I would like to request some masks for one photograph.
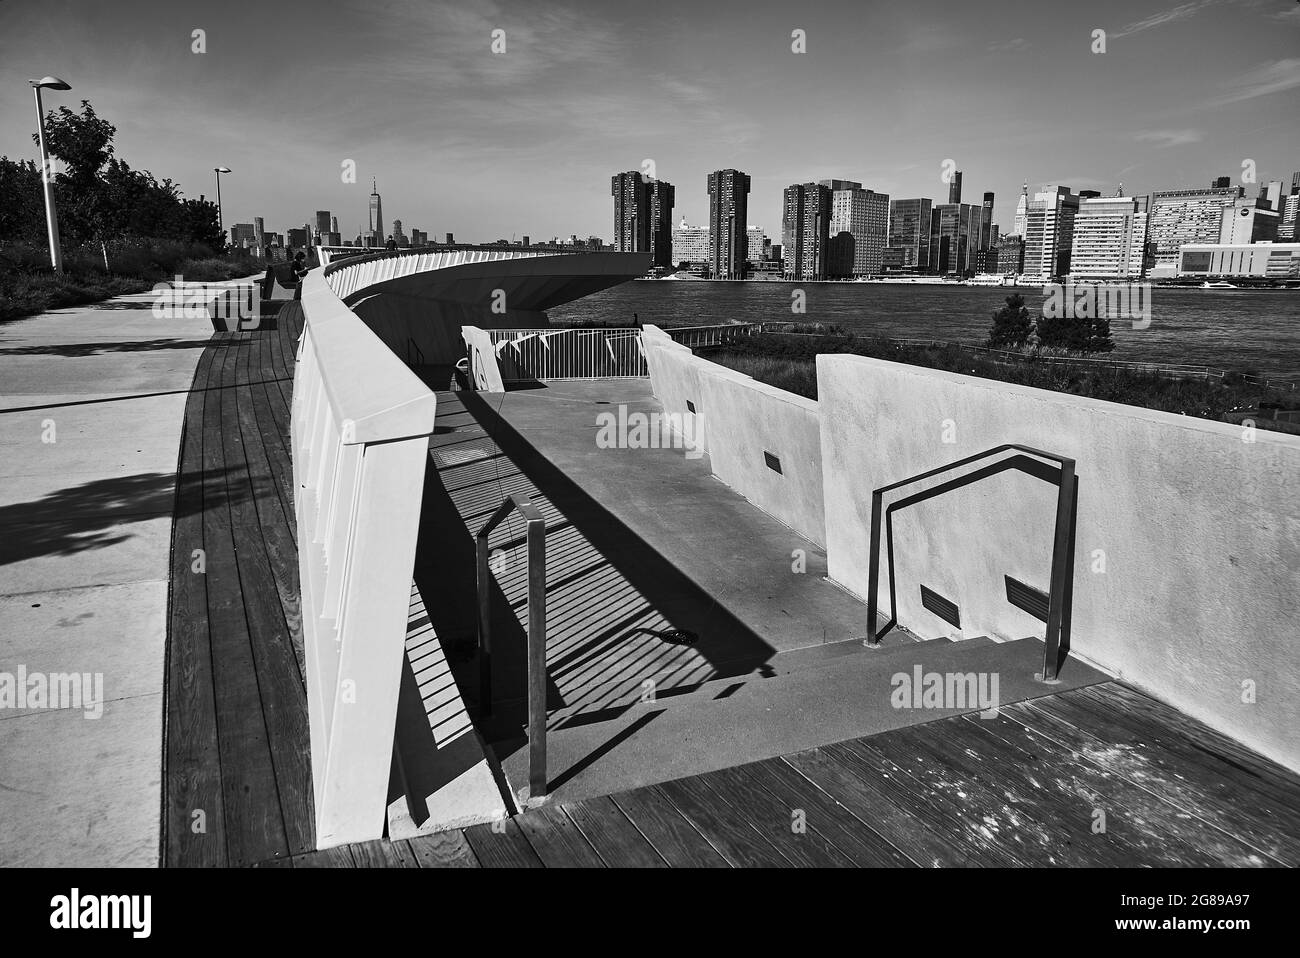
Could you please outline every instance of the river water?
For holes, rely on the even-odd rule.
[[[596,320],[630,326],[634,315],[643,323],[674,322],[705,325],[729,322],[800,321],[835,323],[854,333],[904,338],[924,338],[981,344],[986,337],[993,313],[1012,292],[1021,292],[1032,313],[1042,304],[1041,290],[892,284],[750,282],[634,281],[548,311],[554,321]],[[1111,321],[1116,348],[1107,358],[1134,361],[1195,364],[1256,373],[1300,383],[1300,291],[1207,290],[1154,287],[1151,291],[1151,323],[1146,329],[1135,329],[1129,320]],[[798,287],[806,294],[806,312],[800,316],[791,312],[792,291]]]

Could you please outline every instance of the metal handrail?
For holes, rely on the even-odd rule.
[[[528,621],[527,676],[529,767],[529,799],[543,799],[547,791],[546,754],[546,616],[545,521],[541,512],[525,495],[510,495],[504,500],[476,535],[478,610],[478,639],[480,662],[480,707],[490,716],[492,708],[490,609],[491,571],[489,561],[488,535],[512,512],[517,511],[525,518],[528,562],[527,617]]]
[[[1004,444],[983,452],[873,490],[868,591],[868,646],[878,646],[882,635],[896,624],[895,574],[893,552],[892,520],[893,512],[1009,469],[1016,469],[1058,486],[1058,491],[1042,679],[1046,681],[1056,681],[1062,642],[1069,649],[1075,543],[1075,525],[1078,483],[1075,460],[1018,444]],[[876,626],[880,541],[880,521],[884,494],[905,486],[1010,450],[1024,453],[891,503],[885,512],[891,612],[889,621],[879,631]],[[1058,463],[1060,468],[1054,469],[1030,455]]]

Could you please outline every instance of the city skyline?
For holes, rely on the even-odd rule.
[[[306,18],[287,8],[236,5],[215,22],[209,6],[188,0],[166,5],[125,0],[109,9],[77,0],[9,1],[0,14],[0,151],[14,158],[34,158],[27,77],[62,74],[74,90],[46,101],[51,110],[87,99],[118,129],[118,156],[179,183],[187,196],[212,195],[212,165],[233,168],[222,184],[227,222],[298,223],[323,207],[337,212],[345,237],[366,220],[367,187],[375,176],[404,220],[480,242],[525,233],[537,237],[609,234],[608,171],[655,165],[655,177],[678,185],[673,219],[707,220],[707,173],[733,167],[752,176],[749,222],[779,223],[784,189],[792,183],[848,178],[892,197],[946,198],[945,159],[961,170],[970,197],[991,191],[1000,198],[992,219],[1007,233],[1022,181],[1112,193],[1122,180],[1127,194],[1201,186],[1212,175],[1241,176],[1242,162],[1254,160],[1257,182],[1291,177],[1300,155],[1295,122],[1286,110],[1300,81],[1300,6],[1273,2],[1107,3],[1024,18],[1012,4],[956,7],[929,23],[924,12],[829,3],[790,11],[670,2],[658,9],[653,33],[641,26],[640,7],[618,3],[551,5],[544,11],[512,4],[396,2],[379,17],[343,4],[319,3]],[[359,46],[383,51],[381,63],[353,66]],[[491,53],[492,30],[505,30],[505,53]],[[806,53],[791,52],[793,30],[806,31]],[[1107,30],[1106,53],[1091,53],[1096,29]],[[293,149],[279,148],[289,118],[295,120]],[[319,75],[347,84],[348,97],[337,97]],[[192,52],[194,30],[204,30],[204,53]],[[528,191],[527,179],[545,176],[546,191]],[[355,183],[340,180],[346,162],[355,162]],[[1031,82],[1047,70],[1053,83]]]

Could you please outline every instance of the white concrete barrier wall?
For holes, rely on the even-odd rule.
[[[321,848],[382,837],[385,822],[400,678],[428,441],[434,427],[435,397],[333,292],[321,270],[313,270],[303,281],[304,326],[296,366],[291,417],[294,487],[317,841]]]
[[[659,328],[647,325],[642,335],[653,390],[666,412],[681,414],[709,455],[712,473],[766,512],[823,547],[826,542],[818,403],[758,382],[738,372],[695,356],[691,350],[674,342]],[[765,452],[776,458],[780,473],[769,464]]]
[[[1010,441],[1076,459],[1079,479],[1076,564],[1073,582],[1072,651],[1289,767],[1300,768],[1300,512],[1300,437],[1274,432],[1245,433],[1236,426],[861,357],[817,357],[829,572],[833,579],[866,596],[872,490]],[[920,606],[919,585],[926,584],[959,605],[964,632],[1008,639],[1043,634],[1043,624],[1007,602],[1004,574],[1047,591],[1056,487],[1014,471],[1001,474],[896,513],[895,550],[899,623],[926,637],[952,633],[951,626]],[[882,541],[881,610],[889,610]]]
[[[470,362],[470,373],[474,387],[477,391],[504,392],[505,388],[493,343],[488,333],[479,327],[463,326],[461,330],[462,339]]]

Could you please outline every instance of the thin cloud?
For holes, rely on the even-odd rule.
[[[1223,105],[1251,99],[1300,87],[1300,58],[1285,58],[1266,63],[1231,82],[1234,91],[1212,101],[1210,105]]]
[[[1213,4],[1216,0],[1194,0],[1157,13],[1141,20],[1135,21],[1123,27],[1113,34],[1113,38],[1120,38],[1188,19],[1196,14],[1201,10]]]
[[[1022,51],[1028,49],[1030,44],[1024,37],[1018,37],[1004,41],[998,41],[990,42],[987,47],[988,51],[994,53],[1001,53]]]
[[[1156,146],[1164,148],[1185,145],[1201,141],[1204,136],[1203,131],[1194,129],[1163,129],[1146,131],[1135,136],[1138,141],[1154,143]]]

